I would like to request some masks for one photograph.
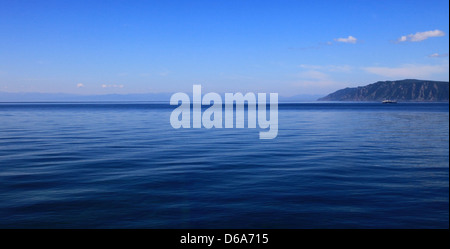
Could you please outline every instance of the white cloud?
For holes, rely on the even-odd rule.
[[[83,85],[85,84],[79,83],[77,84],[77,88],[81,88],[85,86]]]
[[[109,84],[102,84],[102,86],[101,84],[102,88],[122,88],[125,86],[123,85]]]
[[[427,57],[436,58],[447,57],[450,55],[447,53],[443,54],[435,53],[430,55]]]
[[[348,36],[347,38],[339,38],[333,39],[338,42],[349,43],[355,44],[357,41],[357,39],[356,38],[352,36]]]
[[[404,65],[400,67],[367,67],[361,68],[370,73],[375,74],[386,77],[397,78],[416,78],[427,77],[437,73],[443,73],[448,72],[448,64],[443,65]]]
[[[407,42],[405,41],[414,42],[419,42],[427,39],[433,37],[440,37],[445,35],[446,34],[442,31],[436,29],[436,30],[422,32],[418,32],[414,34],[410,34],[405,36],[400,37],[398,40],[398,42]]]

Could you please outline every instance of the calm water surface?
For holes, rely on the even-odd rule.
[[[0,103],[0,228],[449,228],[449,105],[436,103],[383,105],[378,103],[322,103],[280,104],[278,138],[271,140],[259,140],[259,129],[173,129],[168,119],[174,106],[152,103]]]

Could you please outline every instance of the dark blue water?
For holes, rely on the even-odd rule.
[[[259,140],[259,129],[173,129],[168,120],[173,107],[165,104],[145,103],[1,103],[0,108],[0,228],[449,228],[449,105],[433,103],[384,105],[377,103],[336,103],[280,104],[278,138],[271,140]]]

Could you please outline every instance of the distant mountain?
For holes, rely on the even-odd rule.
[[[341,89],[322,98],[318,99],[320,101],[381,101],[386,99],[399,101],[436,102],[449,102],[449,82],[406,79],[407,80],[391,81],[382,81],[361,87]]]
[[[62,93],[16,93],[0,92],[0,102],[94,102],[117,101],[164,101],[169,102],[171,94],[167,93],[157,93],[135,94],[115,94],[93,95],[82,95]]]
[[[0,92],[0,102],[104,102],[127,101],[148,101],[169,102],[172,95],[171,93],[160,93],[126,94],[115,94],[93,95],[84,95],[61,93],[18,93]],[[311,102],[316,100],[323,95],[297,95],[289,97],[279,96],[279,102]],[[192,98],[191,93],[187,94]],[[222,99],[224,99],[224,95],[222,94]]]

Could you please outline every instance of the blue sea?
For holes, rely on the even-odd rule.
[[[445,228],[449,229],[449,103],[401,103],[389,105],[378,103],[287,103],[279,105],[279,135],[273,140],[259,140],[259,129],[173,129],[169,121],[171,112],[176,107],[163,103],[139,102],[116,103],[0,103],[0,228]]]

